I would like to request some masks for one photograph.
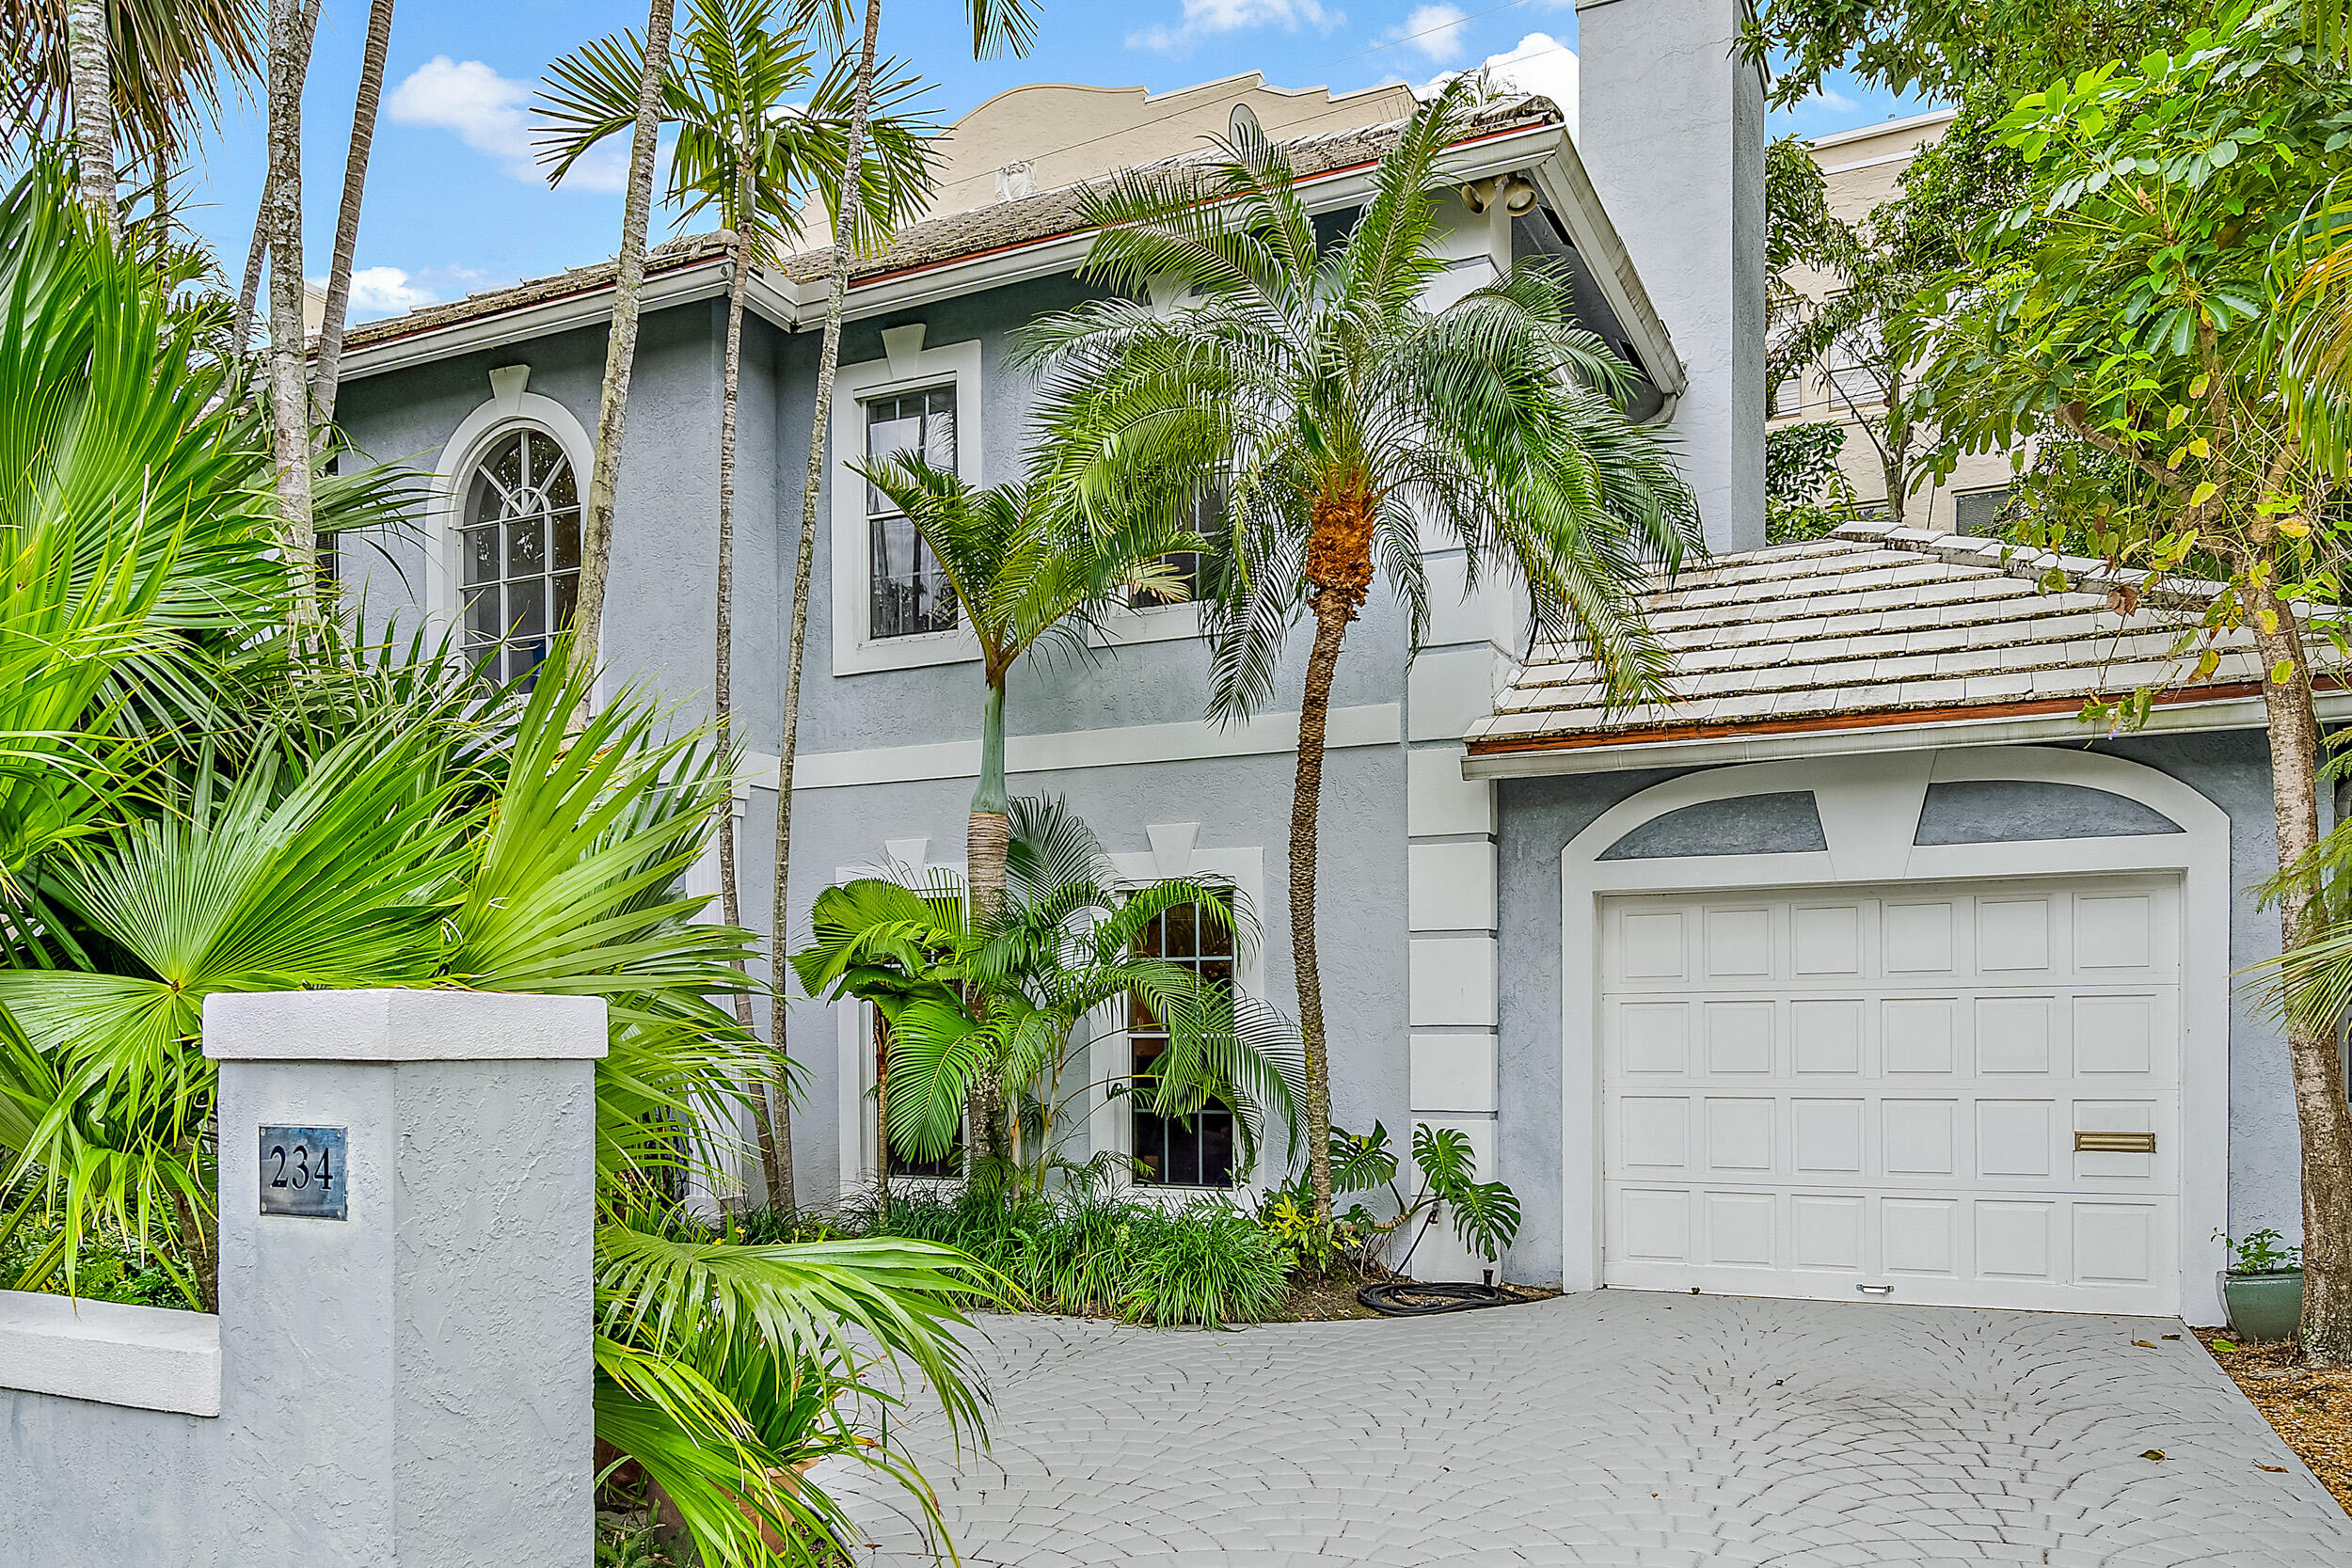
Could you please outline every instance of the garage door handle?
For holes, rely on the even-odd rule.
[[[2156,1149],[2156,1134],[2152,1132],[2090,1132],[2079,1131],[2074,1133],[2074,1148],[2078,1152],[2106,1152],[2153,1153]]]

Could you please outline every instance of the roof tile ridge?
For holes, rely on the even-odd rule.
[[[2202,578],[2157,574],[2146,568],[2118,567],[2098,559],[2015,546],[2005,540],[1931,531],[1874,522],[1855,522],[1841,526],[1832,535],[1965,564],[1987,565],[2017,579],[2040,584],[2054,568],[2065,574],[2072,587],[2130,588],[2146,600],[2171,608],[2201,608],[2226,586]]]

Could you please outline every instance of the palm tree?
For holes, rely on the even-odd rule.
[[[714,208],[730,239],[731,256],[720,432],[713,715],[720,746],[732,743],[733,532],[740,354],[745,295],[752,269],[795,231],[800,206],[814,194],[834,202],[855,183],[860,229],[886,233],[893,223],[919,210],[930,188],[924,121],[894,112],[913,92],[913,82],[896,75],[878,91],[885,110],[870,126],[875,166],[852,183],[846,160],[847,72],[837,64],[804,105],[787,105],[787,97],[812,82],[814,51],[803,34],[778,30],[776,0],[692,0],[661,102],[662,120],[678,127],[669,196],[683,222]],[[630,40],[607,39],[555,64],[547,138],[569,160],[631,123],[643,66]],[[718,848],[723,922],[740,923],[734,825],[731,812],[722,817]],[[782,1181],[771,1116],[762,1115],[760,1146],[771,1190]],[[740,1022],[751,1025],[749,994],[738,997]]]
[[[106,0],[68,0],[66,23],[74,137],[77,152],[82,200],[109,232],[119,230],[113,91]]]
[[[637,334],[640,293],[643,284],[661,101],[667,77],[675,0],[649,0],[647,31],[641,48],[630,36],[628,43],[639,65],[622,240],[618,257],[593,464],[582,518],[581,566],[572,624],[571,654],[581,671],[595,668],[610,563],[611,537],[619,463]],[[581,153],[555,149],[548,182],[557,184]]]
[[[273,187],[266,169],[233,317],[233,340],[240,352],[249,343],[262,277],[273,212]],[[300,25],[297,72],[307,80],[307,71],[323,0],[306,0]]]
[[[450,644],[352,648],[337,622],[289,632],[301,570],[276,546],[270,435],[241,396],[245,365],[172,297],[196,273],[184,259],[129,253],[80,208],[60,160],[46,157],[0,204],[0,437],[26,461],[0,477],[0,552],[16,591],[0,598],[0,1242],[40,1206],[62,1212],[59,1240],[8,1284],[74,1283],[79,1242],[101,1222],[151,1235],[167,1213],[179,1242],[163,1259],[194,1305],[210,1301],[216,1191],[215,1074],[198,1039],[206,995],[282,987],[435,986],[603,996],[612,1034],[597,1076],[595,1358],[598,1436],[635,1459],[674,1501],[709,1560],[757,1560],[763,1522],[803,1561],[829,1561],[846,1526],[836,1504],[793,1466],[824,1452],[877,1462],[931,1506],[919,1480],[850,1427],[840,1401],[894,1394],[893,1365],[930,1383],[959,1424],[979,1414],[946,1299],[986,1287],[954,1253],[901,1243],[736,1249],[680,1234],[675,1212],[648,1201],[681,1172],[676,1126],[735,1104],[756,1045],[714,996],[739,987],[751,932],[699,923],[701,900],[677,891],[732,791],[733,761],[627,691],[574,727],[588,678],[565,659],[532,689],[484,692]],[[385,524],[397,482],[329,477],[319,490],[323,518]]]
[[[0,115],[27,143],[94,132],[97,119],[84,111],[90,92],[103,93],[106,104],[106,164],[110,169],[179,159],[204,120],[216,117],[226,86],[245,88],[262,75],[262,0],[0,0],[0,53],[12,64]],[[89,159],[83,157],[83,178],[94,182]]]
[[[1197,909],[1201,921],[1247,944],[1256,935],[1250,909],[1222,879],[1187,877],[1133,885],[1118,879],[1092,832],[1058,801],[1023,797],[1007,802],[1011,830],[1008,881],[992,913],[953,873],[936,873],[920,888],[871,878],[823,890],[815,903],[813,943],[791,959],[807,994],[872,1002],[890,1026],[882,1147],[933,1160],[948,1154],[977,1090],[1012,1109],[1003,1164],[1017,1192],[1041,1193],[1056,1164],[1065,1114],[1090,1091],[1108,1086],[1148,1095],[1152,1112],[1173,1118],[1196,1115],[1213,1103],[1232,1109],[1244,1164],[1253,1163],[1269,1117],[1295,1142],[1297,1056],[1289,1026],[1267,1007],[1140,949],[1143,936],[1172,911]],[[1117,1070],[1071,1085],[1097,1041],[1083,1034],[1088,1020],[1113,1017],[1112,1037],[1121,1034],[1129,1005],[1167,1023],[1169,1042],[1141,1080]]]
[[[281,546],[297,567],[292,612],[300,621],[316,620],[316,537],[312,503],[314,452],[307,372],[302,260],[301,106],[309,47],[301,0],[269,0],[266,202],[270,215],[270,386],[276,483]]]
[[[1050,637],[1083,654],[1103,613],[1139,594],[1170,603],[1189,594],[1170,558],[1205,548],[1205,540],[1143,513],[1115,528],[1081,528],[1043,492],[1016,483],[982,490],[909,452],[850,467],[890,499],[910,521],[940,563],[961,614],[980,645],[983,696],[979,772],[967,820],[967,876],[976,917],[983,924],[993,918],[1004,895],[1011,829],[1004,764],[1006,689],[1014,661]],[[996,1155],[998,1107],[992,1079],[980,1077],[969,1111],[975,1156]]]
[[[812,577],[818,496],[824,480],[834,392],[848,287],[859,236],[853,226],[856,204],[836,204],[826,310],[818,356],[787,632],[780,718],[777,800],[771,905],[771,973],[782,974],[782,933],[787,929],[791,827],[798,717]],[[1005,52],[1025,56],[1035,40],[1036,23],[1031,0],[965,0],[975,59]],[[852,79],[845,166],[864,168],[870,116],[877,98],[877,49],[882,0],[864,0],[862,31]],[[774,1117],[785,1148],[780,1160],[783,1187],[770,1186],[771,1204],[792,1207],[788,1095],[780,1084],[777,1090],[786,1101]],[[796,0],[800,14],[837,30],[845,26],[847,0]],[[786,1046],[783,1013],[774,1014],[774,1042],[780,1054]]]
[[[1089,529],[1041,489],[1016,483],[981,489],[908,451],[849,467],[903,513],[940,563],[962,620],[980,644],[983,688],[980,769],[969,814],[967,868],[974,905],[985,920],[1004,895],[1010,829],[1004,765],[1006,689],[1013,663],[1040,643],[1054,638],[1082,655],[1105,612],[1139,599],[1178,603],[1190,593],[1174,558],[1208,547],[1204,538],[1140,508],[1111,527]]]
[[[1304,684],[1289,855],[1290,931],[1307,1060],[1310,1157],[1318,1216],[1329,1215],[1328,1077],[1315,931],[1316,835],[1327,701],[1345,634],[1380,570],[1410,610],[1418,641],[1427,599],[1418,530],[1442,531],[1465,548],[1471,585],[1490,571],[1517,577],[1531,595],[1538,632],[1582,641],[1620,701],[1660,691],[1667,657],[1644,627],[1633,591],[1647,569],[1672,570],[1701,544],[1694,500],[1656,440],[1617,408],[1631,373],[1597,337],[1576,327],[1567,277],[1533,263],[1433,314],[1420,301],[1446,263],[1436,255],[1438,160],[1463,131],[1471,87],[1458,82],[1411,118],[1375,174],[1373,193],[1346,237],[1326,252],[1284,156],[1257,135],[1225,144],[1216,165],[1128,173],[1085,198],[1081,221],[1099,230],[1085,272],[1126,296],[1161,278],[1194,291],[1196,301],[1165,314],[1120,296],[1044,317],[1025,331],[1021,359],[1044,372],[1040,406],[1044,432],[1031,479],[1104,508],[1153,474],[1230,475],[1230,552],[1210,598],[1213,719],[1246,715],[1269,702],[1286,630],[1305,610],[1316,626]]]
[[[323,321],[311,376],[312,397],[319,424],[331,426],[335,409],[352,270],[373,130],[379,105],[393,16],[394,0],[372,0],[334,244],[326,293]],[[305,33],[314,29],[315,11],[305,15]]]

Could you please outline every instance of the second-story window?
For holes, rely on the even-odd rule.
[[[870,555],[870,638],[882,639],[953,629],[957,623],[957,605],[937,560],[910,521],[878,488],[866,485]],[[866,453],[869,460],[904,452],[919,456],[933,467],[951,471],[957,468],[955,388],[949,385],[877,397],[866,402]]]
[[[492,680],[513,680],[528,674],[547,657],[552,636],[569,624],[576,601],[580,562],[580,512],[576,475],[561,446],[542,430],[522,427],[492,445],[469,480],[461,522],[465,640],[468,656]]]
[[[1137,587],[1128,592],[1128,606],[1138,609],[1199,600],[1203,591],[1203,557],[1200,552],[1187,551],[1171,554],[1163,560],[1175,572],[1184,593],[1176,597],[1156,589]],[[1182,526],[1212,542],[1219,540],[1227,527],[1227,504],[1222,485],[1205,485],[1193,498],[1189,515]]]

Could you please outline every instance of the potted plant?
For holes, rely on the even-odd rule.
[[[2297,1246],[2283,1245],[2280,1231],[2266,1227],[2240,1240],[2216,1233],[2231,1253],[2231,1262],[2218,1278],[2231,1328],[2242,1340],[2271,1341],[2295,1338],[2298,1331],[2303,1299],[2303,1274]]]

